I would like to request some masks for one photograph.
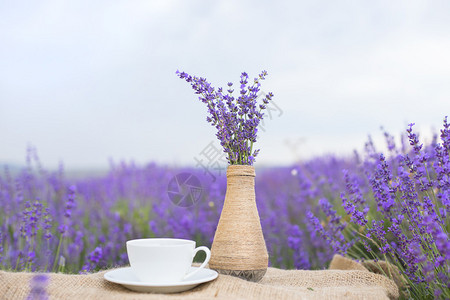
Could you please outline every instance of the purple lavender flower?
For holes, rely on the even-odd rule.
[[[289,248],[293,250],[293,255],[294,267],[297,269],[310,269],[311,266],[309,260],[309,255],[304,246],[305,239],[303,232],[298,225],[291,225],[288,230],[287,234],[288,238],[287,243]]]
[[[372,186],[372,190],[377,204],[378,210],[389,216],[391,215],[391,211],[395,205],[395,197],[396,187],[391,187],[390,183],[393,179],[393,175],[383,154],[379,155],[379,162],[376,167],[376,171],[370,181]]]
[[[51,229],[52,227],[52,220],[49,209],[47,208],[45,208],[45,210],[43,214],[44,220],[44,224],[43,228],[45,231],[44,237],[48,242],[52,237]]]
[[[346,197],[345,193],[341,193],[341,197],[344,208],[347,214],[351,216],[351,220],[360,226],[364,226],[368,222],[366,216],[369,211],[369,207],[366,205],[366,201],[363,197],[358,185],[357,181],[351,180],[348,172],[349,171],[345,170],[343,171],[346,184],[346,189],[349,196],[350,197]]]
[[[66,218],[70,218],[72,214],[72,210],[75,206],[75,199],[76,187],[73,185],[72,185],[68,187],[68,193],[66,205],[64,215]]]
[[[87,259],[87,263],[83,266],[82,271],[84,273],[91,271],[98,265],[100,261],[103,257],[103,249],[100,247],[96,247],[92,252],[88,254]]]

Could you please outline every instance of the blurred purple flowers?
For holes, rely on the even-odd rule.
[[[248,85],[248,74],[243,72],[240,78],[239,95],[236,99],[233,95],[233,83],[229,82],[226,91],[222,88],[216,89],[204,78],[192,76],[184,72],[177,71],[176,73],[181,79],[185,79],[192,87],[199,96],[200,100],[207,105],[209,116],[205,119],[213,126],[217,129],[216,136],[227,155],[227,159],[229,164],[253,165],[255,159],[259,152],[259,149],[253,150],[253,145],[257,139],[258,125],[264,116],[263,112],[266,108],[273,96],[271,92],[265,95],[261,104],[257,104],[259,95],[261,83],[267,75],[267,71],[262,71],[257,78],[254,78],[252,85]]]

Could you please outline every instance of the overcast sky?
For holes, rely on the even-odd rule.
[[[107,168],[109,159],[146,163],[152,161],[168,164],[196,165],[194,159],[215,137],[215,131],[206,121],[206,108],[196,97],[188,84],[175,76],[176,69],[207,78],[214,86],[224,86],[228,81],[237,82],[242,71],[248,72],[251,78],[263,70],[270,72],[261,90],[275,93],[274,101],[280,110],[269,117],[256,145],[262,150],[255,164],[268,165],[287,164],[295,160],[325,153],[348,153],[363,146],[369,134],[381,139],[380,125],[396,136],[404,131],[408,123],[415,122],[424,136],[440,128],[444,116],[450,114],[450,1],[440,1],[150,1],[82,1],[0,1],[0,162],[24,164],[27,144],[35,146],[45,167],[52,168],[62,161],[68,168]]]

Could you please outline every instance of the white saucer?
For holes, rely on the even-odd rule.
[[[131,267],[125,267],[110,271],[104,274],[105,279],[111,282],[119,284],[131,290],[139,292],[164,293],[176,293],[186,291],[193,288],[198,285],[205,282],[211,281],[217,278],[218,274],[216,271],[209,269],[202,269],[191,277],[185,280],[179,282],[164,284],[153,284],[139,281],[132,272]],[[190,272],[199,268],[195,267],[191,267]]]

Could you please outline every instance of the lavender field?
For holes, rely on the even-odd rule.
[[[371,141],[367,142],[364,152],[347,157],[325,156],[298,163],[289,167],[260,169],[256,163],[256,198],[270,259],[270,265],[278,268],[325,269],[335,252],[357,259],[381,259],[391,262],[400,272],[399,282],[404,296],[416,298],[450,298],[450,219],[450,126],[445,118],[443,126],[431,143],[423,145],[411,124],[396,146],[394,137],[386,133],[387,152],[381,153]],[[148,237],[173,237],[193,239],[199,244],[211,246],[226,190],[226,176],[222,173],[215,181],[201,169],[188,168],[178,169],[152,163],[144,166],[123,163],[112,166],[106,175],[73,179],[67,177],[62,168],[57,172],[49,172],[42,168],[33,149],[28,154],[28,167],[13,176],[6,168],[0,176],[0,269],[14,271],[50,271],[70,273],[83,273],[128,264],[124,241],[135,238]],[[200,198],[190,207],[175,205],[168,195],[168,184],[173,177],[182,172],[196,175],[203,189]],[[394,276],[394,267],[385,275]]]

